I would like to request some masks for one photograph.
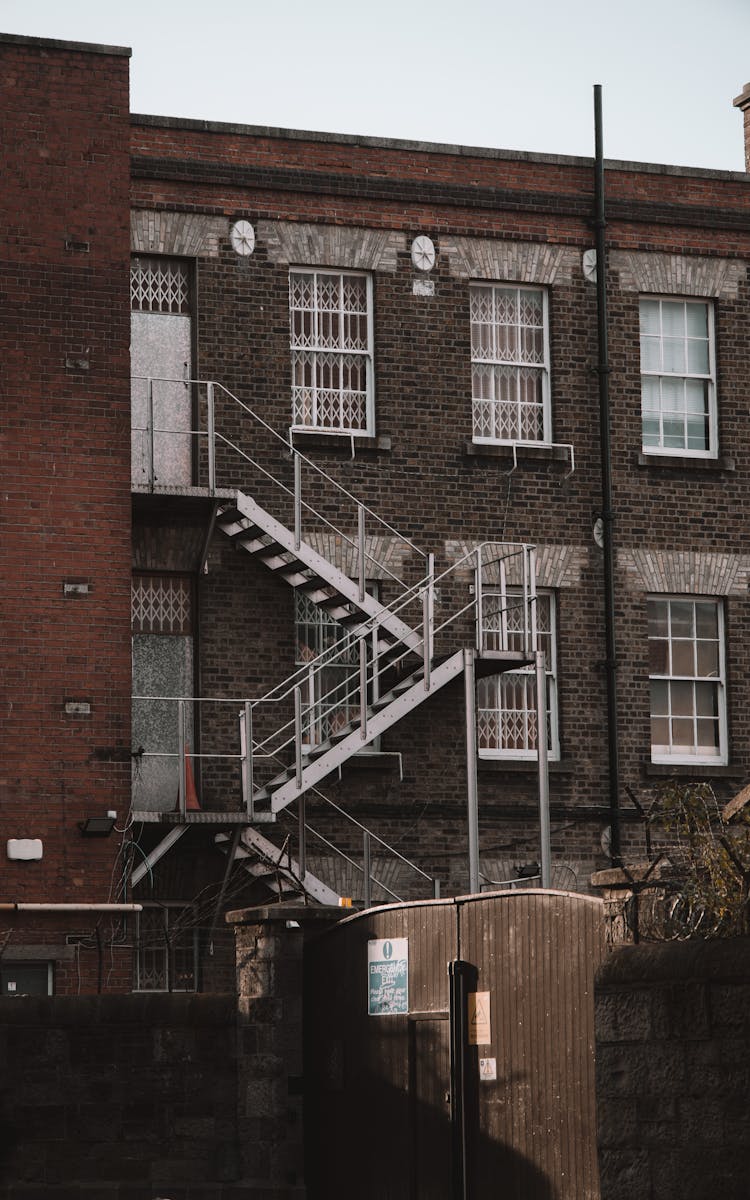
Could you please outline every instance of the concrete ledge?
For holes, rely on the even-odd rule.
[[[57,39],[52,39],[5,33],[0,33],[0,43],[5,43],[28,46],[31,48],[46,49],[46,48],[66,51],[79,52],[117,56],[132,57],[132,50],[128,47],[91,43],[86,43]]]
[[[237,925],[257,924],[268,921],[295,921],[301,925],[310,922],[330,922],[339,920],[351,915],[351,909],[336,907],[304,905],[292,902],[288,904],[262,905],[226,912],[225,919],[228,924]]]

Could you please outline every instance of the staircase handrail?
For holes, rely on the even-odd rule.
[[[363,832],[410,868],[414,870],[424,878],[433,882],[435,878],[419,867],[391,845],[374,833],[323,793],[317,788],[311,789],[318,797],[335,810],[340,815],[344,817]]]
[[[374,684],[379,669],[377,660],[372,660],[363,671],[352,670],[350,685],[342,691],[343,683],[338,683],[322,694],[316,693],[314,681],[323,670],[334,665],[344,652],[351,650],[351,639],[345,635],[340,642],[342,649],[334,656],[329,648],[298,670],[280,685],[287,688],[279,698],[286,698],[300,690],[302,684],[308,684],[312,699],[306,704],[300,703],[300,717],[295,715],[263,739],[253,744],[261,756],[276,757],[295,745],[300,732],[297,728],[298,722],[304,728],[310,715],[324,706],[326,701],[335,701],[335,707],[344,710],[350,706],[362,713],[363,707],[368,714],[372,704],[367,702],[367,693]],[[442,623],[431,630],[430,644],[435,636],[457,621],[463,614],[479,607],[481,597],[476,593],[464,606],[450,613]],[[467,553],[441,573],[435,580],[444,579],[469,559],[476,560],[486,546],[498,546],[497,541],[486,541]],[[485,566],[510,557],[533,554],[533,548],[530,544],[508,543],[509,551],[480,564]],[[401,654],[394,658],[389,658],[388,667],[395,668],[414,651],[406,645]],[[533,588],[528,597],[521,597],[515,607],[532,607],[536,599]],[[534,625],[533,610],[529,624]],[[358,641],[368,635],[358,634]],[[418,633],[419,627],[415,626],[413,632]],[[502,612],[506,613],[511,610],[506,607]]]
[[[350,492],[346,488],[290,443],[288,439],[284,437],[261,417],[248,405],[218,381],[211,381],[217,387],[225,393],[278,440],[282,442],[288,449],[317,473],[333,484],[335,488],[343,494],[355,504],[362,507],[367,514],[371,516],[397,537],[408,545],[422,558],[427,558],[426,553],[407,537],[398,531]]]
[[[356,635],[356,639],[369,636],[382,622],[384,615],[398,615],[407,605],[456,571],[466,562],[477,557],[485,547],[501,545],[496,541],[487,541],[479,544],[445,569],[442,573],[434,577],[426,576],[389,604],[383,606],[382,613],[375,617],[363,617],[362,631]],[[267,693],[253,701],[254,705],[286,699],[293,693],[295,688],[322,670],[335,664],[337,658],[352,646],[353,634],[345,633],[341,638],[308,662],[302,665]],[[506,543],[512,550],[504,555],[498,555],[481,563],[483,567],[498,561],[522,555],[534,549],[529,543]],[[433,634],[441,632],[466,612],[477,606],[478,600],[476,594],[466,605],[452,613],[438,626],[433,628]],[[395,666],[414,651],[407,647],[401,655],[389,661],[389,666]],[[419,635],[424,642],[419,622],[412,627],[412,632]]]
[[[368,617],[363,614],[361,631],[356,637],[365,637],[374,632],[382,623],[385,616],[396,616],[413,601],[453,573],[469,560],[475,560],[486,547],[504,545],[510,548],[508,553],[497,555],[480,563],[484,567],[507,558],[517,557],[534,549],[530,543],[501,543],[496,540],[486,540],[467,552],[436,576],[426,575],[397,597],[389,604],[383,605],[380,615]],[[335,663],[336,657],[351,646],[353,638],[352,633],[344,633],[340,638],[308,662],[298,668],[268,692],[252,701],[253,705],[269,702],[278,702],[288,698],[300,682],[304,683],[314,673]],[[433,633],[439,633],[464,613],[477,605],[476,595],[463,608],[452,614],[440,625],[434,628]],[[390,661],[389,666],[395,666],[412,651],[408,649],[400,656]],[[422,634],[420,624],[412,626],[412,632]]]
[[[289,438],[282,435],[250,406],[219,381],[194,378],[177,379],[168,377],[137,375],[131,379],[147,383],[149,423],[146,427],[132,427],[149,435],[152,440],[155,432],[163,433],[174,432],[184,436],[206,437],[209,442],[209,493],[216,494],[215,463],[215,448],[211,443],[218,440],[243,458],[296,501],[295,491],[276,477],[215,427],[214,400],[214,389],[218,389],[284,446],[299,463],[304,463],[373,520],[406,545],[420,558],[426,559],[428,555],[412,541],[360,500],[327,472],[295,447]],[[206,389],[208,412],[208,429],[170,431],[153,428],[153,400],[151,387],[152,383],[165,383]],[[355,541],[316,510],[312,505],[302,500],[300,494],[300,504],[354,548],[358,548]],[[366,557],[374,562],[397,583],[403,583],[384,563],[365,551]]]
[[[362,677],[358,671],[352,671],[351,685],[342,694],[340,682],[322,694],[315,694],[314,681],[322,671],[336,665],[342,654],[351,650],[352,642],[367,638],[381,623],[381,617],[363,617],[363,631],[354,636],[346,633],[336,642],[299,668],[263,696],[254,698],[133,696],[133,700],[159,700],[205,702],[249,705],[254,709],[263,704],[277,704],[289,699],[303,684],[309,684],[313,699],[302,707],[303,720],[327,701],[337,699],[337,707],[346,708],[352,701],[362,710]],[[448,577],[471,560],[484,566],[528,553],[534,548],[528,543],[500,543],[495,540],[487,540],[468,551],[432,580],[427,576],[382,609],[395,616],[418,595]],[[252,758],[276,758],[296,743],[296,716],[292,716],[264,738],[253,743]],[[432,638],[453,624],[464,614],[478,607],[480,597],[475,593],[464,606],[451,612],[442,623],[432,629]],[[389,658],[388,667],[393,670],[414,652],[407,644],[399,655]],[[365,672],[364,680],[368,688],[374,684],[378,665],[378,660],[371,660]],[[509,549],[486,560],[482,559],[485,548],[506,545]],[[417,623],[411,630],[425,640]]]

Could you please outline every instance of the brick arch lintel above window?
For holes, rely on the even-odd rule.
[[[265,245],[270,261],[280,264],[304,265],[396,273],[398,254],[406,252],[407,244],[406,234],[400,232],[357,227],[321,225],[295,222],[259,221],[258,226],[258,240]]]
[[[572,588],[580,585],[583,571],[588,564],[590,555],[588,547],[576,545],[537,545],[537,587],[549,589]],[[484,561],[488,561],[493,554],[504,557],[506,564],[506,580],[509,586],[522,586],[522,558],[513,552],[517,550],[518,543],[499,541],[493,544],[481,543],[485,548],[483,552]],[[461,539],[447,540],[444,547],[445,558],[450,562],[456,563],[481,544]],[[494,582],[492,566],[487,566],[484,577],[487,582]],[[473,574],[473,563],[468,559],[465,566],[467,578]]]
[[[609,256],[609,267],[618,272],[621,291],[667,295],[733,299],[737,297],[739,285],[746,279],[748,263],[740,260],[688,255],[680,255],[652,252],[612,251]]]
[[[365,575],[368,580],[383,580],[390,576],[403,577],[405,564],[413,558],[413,553],[403,539],[391,535],[369,534],[365,538]],[[327,531],[307,533],[305,539],[308,544],[351,579],[357,579],[359,575],[359,555],[356,530],[350,530],[347,535]]]
[[[750,581],[750,555],[713,552],[622,549],[617,552],[617,566],[624,576],[627,590],[637,592],[715,596],[746,595]]]
[[[218,258],[220,240],[228,238],[229,222],[227,218],[198,214],[151,210],[132,210],[131,215],[131,251],[136,254],[153,254],[188,257]]]
[[[440,251],[448,258],[450,274],[457,278],[511,281],[515,283],[549,286],[570,284],[576,271],[581,271],[581,252],[574,248],[543,243],[521,242],[451,236],[440,237]]]

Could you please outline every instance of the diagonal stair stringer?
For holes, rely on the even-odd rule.
[[[308,870],[301,876],[297,859],[285,853],[255,828],[249,827],[243,829],[235,855],[240,860],[251,860],[248,864],[251,868],[259,863],[267,864],[269,875],[277,873],[282,881],[287,881],[295,888],[300,886],[309,897],[324,905],[339,906],[341,898],[339,894]],[[263,881],[271,890],[278,891],[275,882],[270,878]],[[217,839],[217,843],[222,845],[226,839]]]
[[[420,630],[412,629],[410,625],[368,593],[361,597],[358,584],[303,540],[297,548],[294,533],[265,510],[255,500],[238,490],[234,503],[239,514],[272,538],[278,546],[334,589],[344,600],[358,609],[376,626],[384,629],[405,646],[422,656],[423,638]],[[232,528],[222,523],[220,515],[217,524],[231,537]]]
[[[425,687],[424,676],[420,670],[415,682],[395,696],[385,707],[368,709],[366,734],[358,724],[343,738],[303,764],[301,788],[297,786],[296,777],[288,778],[286,773],[269,783],[256,797],[256,801],[270,798],[273,814],[277,813],[291,803],[303,792],[320,782],[352,756],[395,724],[430,696],[461,674],[464,668],[464,651],[460,649],[443,662],[433,667],[430,676],[429,687]]]

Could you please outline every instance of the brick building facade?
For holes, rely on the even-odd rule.
[[[549,708],[552,885],[586,891],[592,871],[606,865],[610,813],[602,555],[594,531],[602,506],[596,292],[584,253],[592,248],[594,172],[590,160],[223,125],[127,114],[127,51],[2,36],[2,124],[10,152],[3,192],[2,345],[5,531],[3,835],[40,857],[7,859],[5,902],[100,905],[92,912],[4,912],[5,962],[54,963],[57,990],[131,987],[143,988],[222,987],[230,965],[221,933],[221,909],[261,899],[307,870],[313,899],[364,898],[360,865],[367,832],[374,876],[399,896],[468,889],[466,663],[475,669],[480,880],[502,882],[539,857],[535,713],[530,651],[545,650]],[[663,777],[710,779],[719,798],[733,795],[750,770],[747,727],[750,545],[743,518],[750,488],[750,457],[744,447],[750,224],[747,174],[613,162],[606,169],[610,376],[622,854],[627,862],[643,856],[643,833],[628,793],[646,806]],[[522,544],[535,546],[536,600],[524,592]],[[81,822],[116,812],[110,836],[84,837]],[[298,843],[300,793],[312,828],[301,865]],[[425,627],[435,634],[431,676],[419,673]],[[360,674],[367,678],[368,722],[362,722]],[[475,656],[475,615],[482,599],[482,636]],[[100,906],[140,903],[140,915]]]

